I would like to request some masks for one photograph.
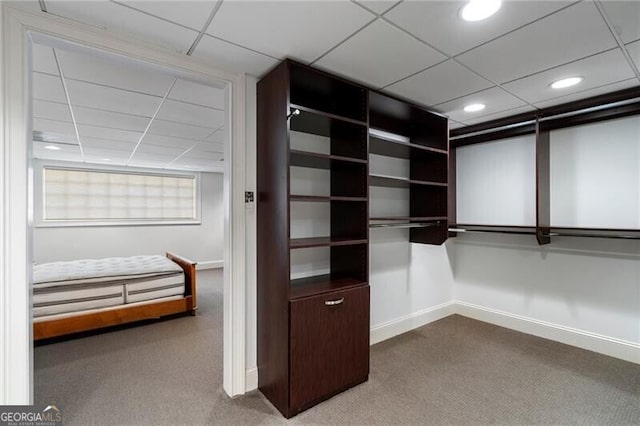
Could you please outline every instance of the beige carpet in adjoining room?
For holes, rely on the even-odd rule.
[[[292,423],[311,424],[536,424],[609,425],[640,424],[640,365],[630,363],[458,316],[449,317],[372,347],[370,380],[287,421],[256,392],[233,400],[226,397],[222,389],[222,271],[199,271],[199,311],[197,317],[182,317],[35,347],[35,398],[37,404],[56,404],[62,411],[65,425],[147,425]]]

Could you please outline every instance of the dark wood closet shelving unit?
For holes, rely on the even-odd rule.
[[[600,238],[629,239],[640,239],[640,229],[561,227],[551,225],[550,132],[554,130],[636,115],[640,115],[640,86],[546,108],[533,112],[529,112],[457,129],[451,131],[450,172],[449,227],[464,229],[470,232],[485,232],[519,234],[534,234],[540,245],[549,244],[552,237],[562,236]],[[535,133],[536,143],[536,227],[515,227],[511,226],[456,224],[456,213],[455,154],[458,147]],[[451,232],[449,236],[454,236],[456,232]]]
[[[368,200],[368,89],[292,61],[284,61],[258,83],[258,352],[259,390],[288,418],[347,388],[366,381],[369,373]],[[329,203],[330,235],[319,235],[307,238],[290,238],[290,209],[292,204],[302,202]],[[324,246],[329,252],[330,273],[295,279],[291,278],[291,252]],[[290,194],[290,167],[297,167],[328,170],[330,178],[330,195]],[[290,140],[298,136],[296,132],[321,136],[329,139],[329,154],[291,149]]]
[[[411,222],[432,223],[434,226],[409,228],[409,240],[414,243],[441,244],[447,239],[449,160],[448,122],[447,118],[387,95],[372,91],[369,95],[369,153],[409,160],[409,178],[382,175],[374,173],[369,174],[369,185],[393,188],[409,188],[409,217],[371,217],[369,222],[376,221],[400,222],[400,228]]]

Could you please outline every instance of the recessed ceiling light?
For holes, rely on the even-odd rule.
[[[470,0],[460,11],[460,17],[465,20],[473,22],[483,20],[494,14],[500,9],[502,1],[500,0]]]
[[[61,148],[57,146],[52,145],[48,145],[44,147],[45,149],[52,150],[60,150]]]
[[[475,104],[471,104],[464,107],[464,111],[467,112],[477,112],[482,110],[485,109],[486,105],[484,104],[479,103]]]
[[[580,83],[583,79],[583,77],[577,76],[575,77],[571,77],[558,80],[550,84],[550,87],[554,89],[560,89],[570,87]]]

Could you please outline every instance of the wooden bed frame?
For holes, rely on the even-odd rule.
[[[196,315],[197,306],[196,301],[196,263],[171,253],[167,252],[166,256],[184,269],[185,277],[185,293],[183,298],[175,300],[152,302],[140,305],[123,305],[118,308],[88,313],[80,312],[76,315],[63,318],[47,320],[33,323],[33,336],[35,341],[80,332],[86,331],[148,319],[153,319],[172,314],[185,313]]]

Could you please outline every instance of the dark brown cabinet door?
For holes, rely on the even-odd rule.
[[[369,285],[345,291],[337,291],[303,299],[292,301],[290,305],[291,312],[290,407],[292,415],[348,387],[367,380],[369,368]]]

